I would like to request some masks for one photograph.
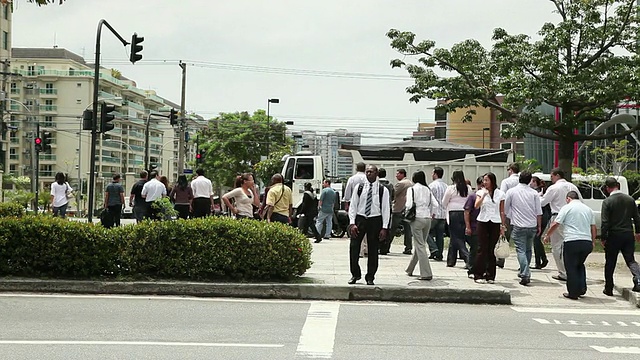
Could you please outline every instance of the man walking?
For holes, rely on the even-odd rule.
[[[389,205],[389,191],[377,182],[378,170],[375,165],[369,165],[365,172],[367,181],[356,188],[351,197],[351,205],[349,209],[350,258],[350,269],[352,276],[348,283],[354,284],[361,279],[361,269],[359,265],[359,254],[362,241],[365,235],[367,236],[369,253],[367,267],[367,273],[365,277],[367,285],[373,285],[378,266],[378,251],[380,239],[384,240],[388,235],[388,226],[391,213]]]
[[[506,194],[508,190],[517,186],[519,183],[520,165],[517,163],[510,163],[507,168],[508,177],[502,180],[500,186],[500,190]],[[511,230],[512,232],[512,226],[509,218],[506,216],[505,232],[505,236],[508,241],[512,238]],[[504,268],[505,259],[498,258],[496,262],[496,265],[501,268]]]
[[[586,273],[584,263],[587,257],[592,251],[596,236],[595,217],[593,211],[579,200],[579,193],[575,191],[569,191],[566,196],[565,200],[567,204],[560,211],[551,225],[545,237],[545,242],[549,242],[561,224],[563,227],[564,244],[563,249],[564,254],[563,258],[566,271],[567,292],[562,295],[569,299],[576,300],[587,292]]]
[[[113,226],[119,227],[121,223],[121,218],[122,208],[124,204],[124,189],[120,183],[121,178],[120,174],[114,174],[112,183],[107,186],[105,192],[104,207],[109,213],[113,221],[112,222]]]
[[[444,170],[440,167],[435,167],[432,174],[432,178],[433,180],[429,187],[437,201],[435,216],[432,221],[429,235],[427,241],[431,254],[430,259],[433,259],[437,261],[443,261],[444,236],[446,221],[446,210],[442,205],[443,198],[448,187],[442,179],[444,175]]]
[[[388,189],[389,195],[390,208],[392,209],[393,205],[394,197],[394,187],[390,183],[388,179],[386,179],[387,173],[384,168],[378,168],[378,182],[386,188]],[[380,242],[379,246],[381,255],[387,255],[389,251],[393,239],[390,235],[385,240]],[[392,220],[390,218],[389,229],[392,224]]]
[[[267,222],[279,222],[288,225],[293,214],[292,199],[292,194],[291,189],[283,184],[283,178],[281,174],[274,174],[271,179],[272,186],[271,186],[267,195],[266,206],[267,204]]]
[[[551,170],[550,176],[553,185],[551,185],[541,199],[541,206],[545,206],[549,204],[552,212],[549,224],[553,223],[561,208],[566,205],[566,198],[569,191],[575,191],[581,199],[578,188],[573,184],[566,181],[564,171],[559,168],[555,168]],[[554,280],[566,281],[566,272],[562,256],[563,236],[562,232],[564,228],[560,227],[550,238],[551,242],[552,252],[558,271],[557,275],[551,276]]]
[[[331,234],[332,227],[332,223],[334,211],[334,207],[337,196],[335,191],[330,187],[331,183],[329,179],[325,179],[322,184],[323,187],[318,204],[319,208],[320,208],[315,226],[318,233],[322,232],[322,226],[326,221],[326,227],[324,235],[324,239],[329,239]]]
[[[354,189],[358,188],[359,184],[366,182],[365,168],[365,164],[361,162],[356,164],[356,173],[347,180],[347,183],[344,189],[343,198],[345,202],[345,210],[349,211],[349,205]]]
[[[159,209],[154,209],[152,205],[156,200],[160,199],[164,196],[167,196],[166,188],[164,184],[158,180],[160,177],[155,170],[150,172],[149,176],[150,180],[145,183],[141,192],[142,197],[145,199],[146,208],[147,215],[149,219],[156,220],[160,218],[157,215]]]
[[[147,181],[148,173],[144,170],[139,173],[140,178],[132,187],[129,202],[129,206],[133,208],[133,213],[137,223],[141,222],[145,218],[149,215],[146,214],[146,203],[144,197],[143,199],[141,193],[144,185]]]
[[[214,208],[213,193],[212,184],[210,180],[204,176],[204,172],[203,169],[196,169],[196,173],[197,177],[191,181],[191,186],[193,194],[192,204],[192,218],[197,218],[209,216],[212,212]]]
[[[412,252],[412,239],[410,223],[408,221],[404,221],[404,217],[403,213],[405,209],[405,205],[407,192],[414,184],[407,178],[406,169],[398,169],[396,173],[397,182],[394,186],[394,194],[392,204],[392,219],[389,238],[381,247],[380,254],[388,254],[392,242],[399,228],[400,224],[403,224],[404,230],[404,249],[403,254],[408,254],[409,256]]]
[[[610,195],[608,198],[603,201],[601,212],[601,237],[605,252],[605,268],[604,272],[605,282],[603,293],[609,296],[613,296],[614,281],[613,276],[616,265],[618,254],[621,252],[625,261],[633,276],[633,292],[640,292],[640,267],[634,257],[635,245],[634,240],[640,241],[640,216],[634,200],[632,197],[620,191],[620,185],[615,178],[610,177],[605,180],[605,185]]]
[[[505,216],[509,218],[512,227],[511,238],[515,242],[519,267],[519,271],[518,275],[521,279],[520,284],[524,286],[529,285],[531,275],[529,266],[532,256],[533,241],[536,235],[541,233],[541,227],[542,209],[540,205],[540,197],[538,193],[529,186],[532,176],[529,171],[524,171],[519,173],[519,184],[511,188],[507,191],[504,205]]]

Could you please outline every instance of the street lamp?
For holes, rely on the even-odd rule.
[[[268,99],[267,112],[267,136],[266,153],[267,159],[269,156],[269,147],[271,138],[270,135],[271,134],[270,127],[270,103],[279,104],[280,100],[276,98],[271,98],[273,99]]]
[[[482,134],[483,140],[482,139],[483,146],[483,150],[485,147],[485,131],[490,131],[490,128],[488,127],[486,127],[482,129]]]

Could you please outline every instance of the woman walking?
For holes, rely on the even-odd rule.
[[[191,202],[193,198],[193,193],[192,189],[188,184],[186,175],[180,175],[177,182],[176,186],[173,187],[169,195],[170,201],[174,204],[174,208],[178,213],[178,217],[182,219],[188,219],[191,211]]]
[[[456,266],[458,251],[465,263],[465,267],[468,267],[469,261],[469,252],[465,244],[465,231],[464,208],[468,195],[471,191],[471,187],[467,183],[463,171],[453,171],[452,177],[453,185],[448,186],[442,201],[442,206],[446,208],[448,221],[450,238],[447,259],[446,267],[451,267]]]
[[[419,264],[420,272],[419,280],[431,280],[433,276],[429,261],[429,257],[426,246],[426,240],[428,236],[431,225],[431,220],[435,213],[437,206],[437,201],[426,183],[426,174],[422,171],[418,171],[413,174],[412,180],[414,184],[406,193],[406,199],[405,208],[410,209],[415,206],[415,218],[411,222],[412,241],[414,250],[408,266],[405,272],[412,277],[416,265]]]
[[[68,200],[67,195],[72,193],[73,190],[70,186],[65,180],[65,176],[62,172],[58,172],[55,176],[55,182],[51,184],[51,193],[50,191],[51,198],[50,202],[52,203],[53,211],[53,216],[58,217],[65,218],[68,205]]]
[[[254,182],[254,178],[252,174],[248,173],[241,174],[240,186],[223,195],[222,199],[226,205],[235,216],[237,219],[248,218],[254,218],[253,206],[259,206],[260,204],[259,197]],[[231,203],[230,199],[234,199],[234,204]]]
[[[477,198],[475,203],[475,207],[480,209],[477,219],[478,251],[474,268],[474,281],[477,283],[488,283],[493,284],[496,276],[496,258],[494,254],[494,249],[499,238],[500,234],[504,234],[504,222],[501,215],[503,211],[505,195],[501,190],[496,188],[496,175],[490,172],[484,175],[484,188],[477,193]]]

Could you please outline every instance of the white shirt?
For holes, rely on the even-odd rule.
[[[577,192],[581,200],[582,200],[581,194],[576,186],[572,183],[568,182],[564,179],[560,178],[554,184],[549,187],[544,195],[541,199],[541,206],[545,206],[549,203],[553,215],[559,213],[560,209],[566,205],[566,196],[569,191],[573,191]]]
[[[505,194],[499,189],[494,190],[493,200],[488,193],[481,202],[480,212],[477,218],[477,222],[486,222],[501,223],[500,208],[500,202],[505,200]],[[482,197],[483,193],[488,190],[483,189],[477,192],[477,197]]]
[[[50,195],[53,195],[54,197],[52,205],[54,207],[60,207],[68,203],[68,200],[66,196],[67,192],[74,191],[67,182],[61,185],[54,181],[51,185],[51,190]]]
[[[239,187],[234,189],[223,195],[223,198],[233,198],[235,201],[235,206],[238,211],[239,215],[253,217],[253,195],[250,189],[249,192],[249,196],[245,193],[242,187]]]
[[[358,172],[348,179],[348,180],[344,190],[343,197],[344,201],[350,201],[351,197],[358,187],[359,184],[367,182],[366,174],[363,172]]]
[[[198,176],[197,178],[191,181],[191,186],[193,193],[194,198],[210,198],[213,194],[212,184],[210,180],[204,176]]]
[[[467,185],[468,192],[466,197],[462,197],[458,192],[456,184],[448,186],[442,201],[442,206],[446,208],[447,211],[463,211],[468,195],[472,192],[472,188]]]
[[[574,199],[560,209],[560,211],[555,219],[555,221],[562,225],[563,237],[564,242],[580,240],[591,240],[591,225],[595,225],[595,216],[592,210],[586,205],[580,201]]]
[[[146,196],[145,198],[145,202],[149,203],[161,198],[166,195],[166,188],[163,183],[158,180],[154,178],[144,184],[141,194],[142,196]]]
[[[502,180],[500,187],[500,190],[506,194],[509,189],[516,187],[519,183],[519,173],[515,173]]]
[[[350,201],[349,214],[350,224],[355,224],[355,220],[358,215],[365,217],[366,203],[367,195],[370,187],[372,187],[372,201],[371,210],[368,218],[379,216],[382,216],[382,228],[387,229],[389,224],[390,216],[390,209],[389,192],[386,187],[382,186],[376,180],[372,183],[366,181],[363,186],[362,193],[358,196],[358,187],[354,188]],[[379,191],[381,187],[383,191],[382,204],[380,202]]]
[[[413,202],[415,201],[416,209],[416,218],[431,218],[437,208],[437,201],[430,189],[430,188],[419,183],[417,183],[407,190],[405,208],[409,209],[413,206]]]
[[[537,216],[542,215],[542,208],[540,202],[540,197],[537,191],[533,189],[527,184],[520,184],[510,189],[506,193],[504,208],[506,217],[510,219],[511,225],[523,228],[536,228],[538,223],[537,220]]]
[[[437,208],[435,212],[435,219],[445,219],[447,214],[446,208],[442,204],[443,199],[446,191],[448,187],[441,179],[437,179],[432,182],[429,186],[433,194],[437,201]]]

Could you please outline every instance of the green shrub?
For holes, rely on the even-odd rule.
[[[303,274],[310,266],[311,245],[307,239],[295,229],[281,224],[213,217],[203,219],[168,221],[146,221],[139,224],[107,229],[95,225],[39,216],[26,216],[22,218],[0,218],[0,275],[68,277],[77,278],[116,277],[149,277],[159,279],[226,280],[287,280]]]
[[[0,217],[8,217],[12,216],[19,217],[23,216],[25,214],[25,210],[23,206],[21,204],[13,202],[10,202],[6,203],[0,203]]]

